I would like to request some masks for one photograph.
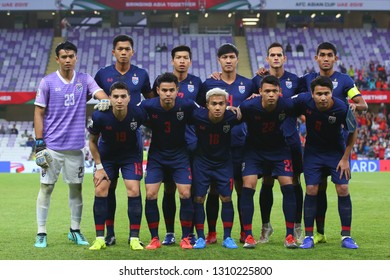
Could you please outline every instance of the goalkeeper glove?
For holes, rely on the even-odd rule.
[[[100,111],[104,111],[108,110],[111,105],[110,100],[108,99],[101,99],[99,103],[94,106],[95,111],[97,108]]]
[[[37,139],[36,140],[35,150],[36,154],[36,164],[44,169],[46,169],[49,167],[49,163],[53,161],[52,157],[46,148],[46,145],[43,139],[41,138],[39,138]]]

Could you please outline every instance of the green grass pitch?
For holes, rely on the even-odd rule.
[[[357,251],[340,248],[340,224],[337,208],[337,198],[333,183],[328,184],[328,207],[325,232],[329,241],[325,244],[320,244],[311,250],[287,250],[283,245],[285,229],[281,206],[281,192],[277,183],[274,188],[274,205],[272,210],[271,221],[275,231],[268,244],[260,244],[253,250],[246,250],[241,247],[236,250],[229,250],[221,247],[222,221],[218,220],[218,243],[201,250],[182,250],[178,244],[161,248],[155,251],[131,251],[127,243],[128,233],[127,204],[126,194],[123,182],[119,183],[117,191],[117,203],[116,226],[117,245],[100,251],[91,251],[86,247],[77,246],[66,239],[69,228],[68,187],[60,178],[55,187],[52,198],[47,227],[48,233],[48,248],[38,249],[33,246],[36,233],[36,213],[35,206],[39,185],[39,174],[0,174],[0,204],[2,240],[0,248],[0,260],[211,260],[374,260],[390,260],[390,246],[387,240],[390,223],[390,172],[386,173],[354,173],[350,185],[353,208],[352,235],[360,247]],[[83,186],[84,208],[82,224],[82,232],[91,243],[95,237],[92,207],[93,203],[94,191],[91,174],[87,174]],[[255,197],[255,214],[253,224],[254,238],[260,238],[260,220],[258,198],[260,185],[258,185]],[[146,244],[151,240],[145,217],[141,225],[140,239]],[[238,215],[236,211],[232,236],[238,242],[239,237]],[[160,207],[160,239],[165,235],[165,227]],[[180,226],[177,212],[176,225],[176,236],[180,237]],[[161,207],[162,187],[158,203]],[[144,191],[143,183],[140,188]],[[235,196],[233,201],[236,208]]]

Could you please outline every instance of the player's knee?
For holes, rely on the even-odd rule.
[[[196,203],[203,204],[205,200],[205,196],[199,197],[201,196],[195,196],[194,199],[195,204]]]
[[[220,198],[221,202],[225,202],[224,203],[232,201],[231,200],[231,196],[220,196]]]

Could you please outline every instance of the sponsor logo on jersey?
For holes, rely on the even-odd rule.
[[[180,120],[178,121],[183,120],[184,116],[184,112],[177,112],[177,119]]]
[[[113,81],[113,78],[109,77],[108,79],[107,77],[107,82],[110,83],[114,82]]]

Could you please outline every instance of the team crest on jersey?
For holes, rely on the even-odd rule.
[[[245,86],[244,85],[240,85],[238,88],[240,93],[242,94],[245,93]]]
[[[287,80],[286,83],[285,82],[287,88],[290,89],[292,88],[292,81],[291,80]]]
[[[230,125],[226,124],[228,125],[224,125],[223,127],[223,131],[224,133],[228,133],[230,130]]]
[[[134,121],[130,123],[130,129],[134,131],[135,130],[137,129],[137,123],[138,122]]]
[[[283,112],[279,114],[279,121],[283,121],[286,117],[286,114]]]
[[[336,117],[334,116],[329,116],[328,121],[330,124],[334,124],[336,121]]]
[[[177,118],[179,121],[183,120],[184,116],[184,112],[177,112]]]
[[[193,91],[194,93],[194,85],[192,84],[188,84],[188,91],[192,93]]]
[[[338,84],[338,81],[335,79],[336,80],[332,81],[333,87],[334,89],[337,88]]]
[[[77,83],[76,86],[76,91],[80,93],[81,93],[83,89],[83,85],[81,83]]]
[[[139,78],[137,76],[133,76],[132,78],[132,82],[135,86],[136,85],[139,83]]]

